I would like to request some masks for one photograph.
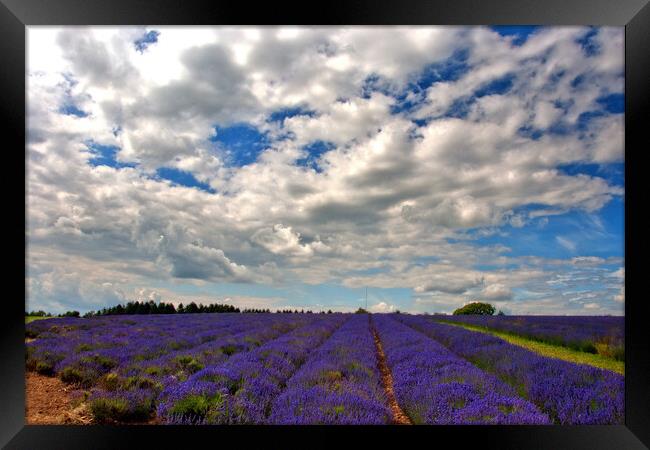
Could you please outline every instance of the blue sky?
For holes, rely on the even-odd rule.
[[[244,307],[353,310],[365,303],[365,289],[371,311],[450,312],[473,299],[488,301],[510,314],[622,314],[624,309],[624,130],[623,28],[599,27],[492,26],[484,27],[295,28],[141,27],[72,29],[30,27],[28,56],[28,304],[31,309],[84,311],[131,300],[225,302]]]

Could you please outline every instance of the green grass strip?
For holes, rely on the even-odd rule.
[[[37,320],[48,319],[52,317],[36,316],[25,316],[25,323],[29,323],[34,321]]]
[[[624,375],[625,366],[624,361],[619,361],[596,354],[587,353],[563,347],[536,341],[519,336],[482,327],[445,321],[438,321],[438,322],[467,329],[468,330],[489,334],[502,339],[510,343],[527,349],[544,356],[560,359],[574,363],[589,365],[595,367],[612,371]]]

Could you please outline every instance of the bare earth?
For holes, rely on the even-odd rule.
[[[401,409],[395,397],[393,386],[393,381],[391,372],[387,365],[384,351],[378,334],[373,326],[372,332],[374,337],[377,354],[378,364],[379,369],[382,376],[382,383],[388,398],[390,408],[393,415],[393,424],[402,425],[411,425],[412,423],[407,415]]]
[[[74,424],[79,425],[92,423],[91,417],[83,404],[75,407],[71,401],[70,395],[73,389],[65,384],[59,379],[55,377],[49,377],[35,373],[29,372],[26,375],[26,424]]]

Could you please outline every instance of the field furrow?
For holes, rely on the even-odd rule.
[[[512,388],[495,377],[479,369],[423,334],[385,315],[377,315],[374,321],[377,331],[384,345],[387,361],[393,375],[395,394],[398,402],[414,424],[550,424],[550,418],[531,403],[517,396]]]
[[[375,349],[367,315],[355,315],[325,341],[325,343],[311,354],[305,364],[288,380],[286,390],[274,401],[269,422],[276,424],[385,424],[389,422],[391,414],[387,404],[387,399],[381,384],[381,376],[378,370],[374,351]]]

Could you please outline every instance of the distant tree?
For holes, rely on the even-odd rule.
[[[327,312],[327,314],[332,314],[332,310],[330,308]]]
[[[64,313],[59,315],[59,317],[80,317],[80,315],[79,311],[68,311]]]
[[[497,314],[499,316],[505,316],[505,313],[501,310],[499,310]]]
[[[185,313],[185,311],[183,303],[180,303],[178,307],[177,308],[177,312],[180,313]]]
[[[197,313],[199,312],[198,307],[195,302],[191,302],[191,303],[187,305],[185,309],[185,313]]]
[[[395,313],[396,314],[400,314],[400,310],[396,310]]]
[[[369,312],[367,311],[366,310],[362,308],[358,308],[357,312],[356,310],[355,313],[356,314],[366,314]]]
[[[456,309],[453,313],[455,315],[493,315],[495,312],[495,308],[491,304],[479,302],[473,302],[468,304],[467,304],[460,308]]]

